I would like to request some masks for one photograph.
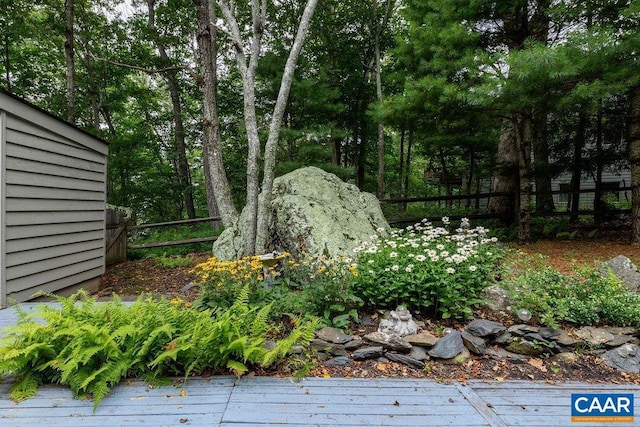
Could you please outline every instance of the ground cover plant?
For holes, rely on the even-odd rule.
[[[501,285],[507,290],[513,302],[512,310],[516,311],[522,309],[528,310],[540,324],[556,327],[562,322],[566,322],[581,325],[640,326],[640,295],[627,289],[619,279],[609,272],[586,266],[577,269],[575,275],[566,275],[545,264],[545,259],[540,257],[526,257],[505,266],[505,280]]]
[[[313,337],[318,321],[310,317],[293,319],[287,334],[283,335],[269,319],[269,305],[259,308],[250,308],[247,303],[247,291],[241,290],[229,309],[199,310],[180,300],[140,298],[130,305],[124,304],[116,297],[113,302],[98,302],[81,292],[69,298],[57,297],[60,307],[40,304],[32,314],[21,310],[17,325],[6,328],[6,335],[0,342],[0,374],[10,374],[17,378],[11,389],[11,397],[17,401],[32,396],[43,383],[58,383],[67,385],[79,396],[93,397],[95,409],[115,384],[125,377],[138,377],[150,381],[156,381],[164,377],[208,373],[220,368],[230,369],[238,375],[245,373],[251,366],[270,366],[283,360],[295,344],[307,344]],[[276,333],[281,335],[274,346],[268,348],[264,344],[267,339],[277,339]]]

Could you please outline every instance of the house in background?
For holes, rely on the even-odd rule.
[[[0,308],[12,303],[30,300],[37,292],[70,294],[82,288],[92,292],[99,289],[105,266],[105,225],[106,205],[107,143],[6,92],[0,92]]]

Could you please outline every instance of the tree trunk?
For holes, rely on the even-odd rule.
[[[378,123],[377,144],[377,154],[378,166],[377,177],[378,181],[377,190],[377,195],[380,200],[384,197],[385,188],[384,181],[384,126],[382,122]],[[378,103],[382,104],[382,94],[381,75],[379,31],[377,31],[375,38],[375,69],[376,91],[377,99]]]
[[[519,190],[518,223],[518,240],[522,243],[527,243],[530,239],[531,193],[531,156],[532,134],[532,118],[530,112],[525,112],[522,116],[518,128],[517,136],[518,148],[518,152]]]
[[[75,79],[74,42],[74,0],[65,0],[65,40],[64,44],[66,64],[66,97],[67,121],[74,124],[75,118],[75,112],[74,97],[75,87],[74,83]]]
[[[273,182],[275,177],[276,151],[283,119],[298,59],[308,33],[310,25],[318,0],[308,0],[299,23],[298,29],[285,66],[270,126],[264,154],[264,175],[262,183],[262,190],[258,208],[258,218],[256,234],[256,242],[254,251],[257,255],[265,252],[267,244],[270,218]]]
[[[633,244],[640,245],[640,84],[631,90],[630,102],[629,148],[631,171],[632,205],[632,209],[631,213],[632,221],[632,228],[631,232]]]
[[[578,126],[576,130],[576,137],[574,143],[574,158],[572,171],[571,186],[572,193],[571,200],[571,212],[570,223],[577,223],[579,219],[578,214],[580,203],[580,195],[579,191],[581,187],[582,167],[582,152],[585,142],[585,137],[587,121],[586,113],[580,110]]]
[[[245,247],[242,255],[250,255],[255,254],[257,228],[259,181],[259,159],[261,151],[256,112],[256,106],[255,85],[257,68],[261,49],[261,41],[265,26],[266,2],[261,5],[258,0],[251,0],[252,22],[252,33],[249,45],[250,52],[248,61],[243,49],[244,44],[239,26],[235,17],[235,5],[225,0],[220,0],[218,4],[221,10],[235,54],[236,63],[242,79],[243,87],[243,102],[245,126],[248,146],[247,165],[247,176],[246,203],[244,208],[247,212],[247,223],[241,225],[245,233]]]
[[[594,221],[596,226],[600,226],[603,220],[602,212],[604,205],[603,203],[602,180],[604,166],[603,157],[603,149],[602,145],[603,135],[603,129],[602,131],[603,120],[602,109],[599,105],[596,121],[596,165],[595,188],[594,208],[595,216]]]
[[[404,179],[403,197],[408,199],[409,195],[410,180],[411,160],[411,154],[413,142],[413,132],[409,131],[407,146],[407,150],[406,159]]]
[[[534,170],[536,193],[536,212],[553,212],[555,208],[552,192],[552,177],[549,165],[549,150],[547,128],[546,122],[547,118],[547,113],[534,116],[534,138],[533,142],[534,162]]]
[[[398,178],[399,178],[398,185],[400,190],[399,193],[401,196],[403,187],[405,168],[404,166],[405,162],[405,149],[404,149],[406,134],[407,133],[406,129],[402,128],[401,130],[400,139],[399,153],[400,155],[399,159]],[[407,205],[406,203],[399,203],[399,212],[405,212]]]
[[[496,157],[496,167],[491,191],[494,193],[509,193],[509,196],[503,196],[493,197],[489,200],[488,211],[495,214],[499,215],[503,224],[510,225],[514,223],[516,207],[516,196],[518,192],[518,151],[516,141],[516,131],[512,122],[505,120],[503,123],[503,127],[500,135]]]
[[[178,86],[177,72],[173,70],[166,73],[168,87],[172,104],[172,110],[174,125],[175,139],[174,156],[175,164],[187,211],[187,217],[191,219],[196,218],[189,166],[187,158],[187,152],[183,119],[182,115],[181,98]],[[156,0],[147,0],[148,10],[148,26],[154,33],[156,39],[155,43],[162,61],[167,67],[172,65],[163,43],[159,39],[159,34],[155,25],[155,4]]]
[[[217,92],[216,39],[217,35],[216,28],[212,23],[216,21],[215,10],[215,5],[212,0],[193,0],[197,7],[198,30],[197,36],[200,64],[202,71],[201,89],[203,94],[203,163],[209,216],[215,217],[220,216],[224,227],[229,227],[238,220],[238,214],[233,203],[231,192],[223,162],[217,111]]]
[[[5,84],[8,92],[12,92],[11,72],[10,49],[10,45],[9,36],[5,33],[4,40],[4,56],[5,78]]]

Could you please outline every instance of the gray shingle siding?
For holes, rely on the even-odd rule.
[[[0,211],[0,233],[1,247],[0,276],[1,304],[5,306],[13,300],[22,301],[29,299],[36,291],[55,292],[91,280],[98,280],[104,271],[107,144],[31,106],[0,92],[2,148],[0,152],[0,165],[2,172]]]

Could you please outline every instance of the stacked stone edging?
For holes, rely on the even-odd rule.
[[[347,335],[334,328],[324,328],[318,331],[316,339],[310,344],[327,366],[349,366],[354,360],[383,359],[404,364],[417,369],[423,369],[426,361],[430,360],[453,364],[466,363],[473,355],[482,355],[522,362],[531,357],[549,357],[568,363],[579,360],[577,353],[591,354],[600,357],[607,365],[629,374],[640,374],[640,329],[633,327],[618,328],[612,327],[584,327],[574,330],[534,326],[526,324],[516,324],[508,327],[499,322],[482,319],[470,321],[462,330],[451,330],[441,338],[421,329],[415,334],[402,337],[374,331],[361,337]]]

